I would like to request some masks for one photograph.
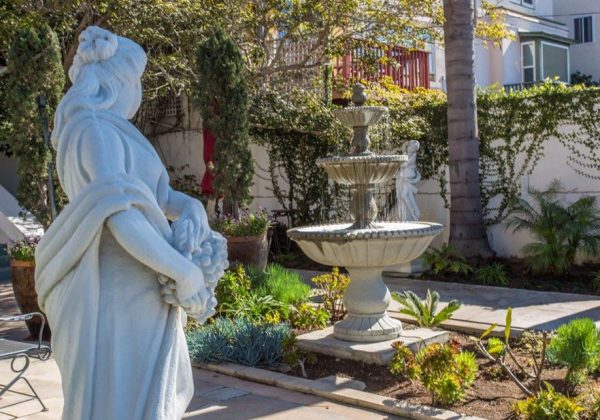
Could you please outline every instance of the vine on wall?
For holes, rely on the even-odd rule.
[[[600,179],[600,92],[600,88],[578,86],[570,87],[550,81],[530,89],[507,93],[504,89],[492,88],[478,93],[478,117],[480,142],[482,199],[487,223],[499,223],[506,217],[512,202],[519,193],[521,177],[532,172],[547,150],[548,141],[554,137],[570,152],[565,158],[574,171],[583,176]],[[314,163],[317,158],[345,150],[349,134],[333,117],[329,108],[313,97],[297,94],[284,98],[272,93],[255,96],[252,118],[255,126],[253,130],[254,140],[266,146],[269,153],[275,195],[282,205],[302,209],[302,222],[320,221],[324,207],[328,209],[336,198],[335,192],[327,181],[325,174]],[[384,79],[380,84],[369,84],[370,104],[386,105],[389,109],[388,128],[374,130],[372,140],[380,149],[397,150],[406,139],[417,139],[421,144],[418,162],[423,179],[438,179],[445,198],[445,170],[448,157],[446,127],[446,103],[444,93],[428,90],[404,91]],[[278,180],[281,171],[292,187],[284,191]]]

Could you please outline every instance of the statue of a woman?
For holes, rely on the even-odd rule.
[[[396,188],[398,204],[397,203],[398,214],[397,216],[399,221],[407,222],[410,221],[418,221],[420,217],[420,212],[416,200],[417,188],[416,184],[421,180],[421,176],[417,168],[416,163],[417,153],[420,146],[419,142],[415,140],[409,140],[402,145],[402,153],[408,155],[408,160],[403,163],[396,177]]]
[[[53,331],[52,346],[61,373],[64,397],[63,420],[99,420],[180,419],[193,395],[192,372],[182,324],[182,309],[202,322],[214,312],[214,286],[227,264],[224,238],[209,229],[205,211],[200,202],[170,188],[167,172],[155,151],[144,137],[128,120],[134,116],[141,103],[141,77],[147,60],[142,48],[132,41],[97,27],[89,27],[79,36],[79,46],[68,76],[73,84],[57,108],[52,141],[57,153],[57,166],[60,182],[70,201],[42,239],[36,252],[36,286],[40,304],[47,315]],[[170,227],[167,218],[175,221]]]

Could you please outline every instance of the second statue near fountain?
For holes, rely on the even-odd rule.
[[[353,129],[351,155],[322,158],[315,162],[336,182],[350,187],[353,196],[351,212],[353,220],[348,223],[300,227],[288,230],[288,234],[310,258],[322,264],[346,267],[351,277],[351,281],[344,295],[344,303],[348,312],[347,317],[334,325],[334,336],[343,340],[361,342],[377,342],[396,338],[402,333],[402,325],[399,321],[388,316],[386,312],[391,300],[390,293],[382,278],[382,272],[386,267],[407,263],[419,257],[426,249],[434,237],[443,231],[443,225],[426,222],[382,222],[376,221],[378,211],[373,195],[376,185],[392,179],[408,157],[404,155],[377,155],[369,150],[368,128],[378,123],[387,111],[386,107],[365,106],[366,100],[365,87],[357,83],[353,89],[352,100],[355,105],[333,112],[343,124]]]

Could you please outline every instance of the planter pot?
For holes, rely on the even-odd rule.
[[[37,295],[34,278],[35,268],[35,261],[27,261],[11,260],[11,279],[13,288],[13,292],[19,308],[22,314],[34,312],[42,312],[38,304]],[[38,339],[41,326],[41,320],[38,316],[26,322],[32,340]],[[43,339],[50,340],[50,330],[46,319],[44,330]]]
[[[226,235],[228,252],[228,258],[230,263],[237,262],[249,265],[253,265],[262,270],[266,269],[269,251],[267,232],[263,234],[255,236],[234,237]]]

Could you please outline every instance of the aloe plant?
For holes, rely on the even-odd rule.
[[[422,301],[413,291],[406,291],[402,293],[393,293],[391,297],[402,305],[401,313],[415,318],[419,326],[423,327],[432,328],[437,326],[444,321],[450,319],[453,313],[460,308],[461,304],[458,300],[451,300],[441,311],[437,311],[439,303],[440,297],[439,293],[428,289],[426,299]]]

